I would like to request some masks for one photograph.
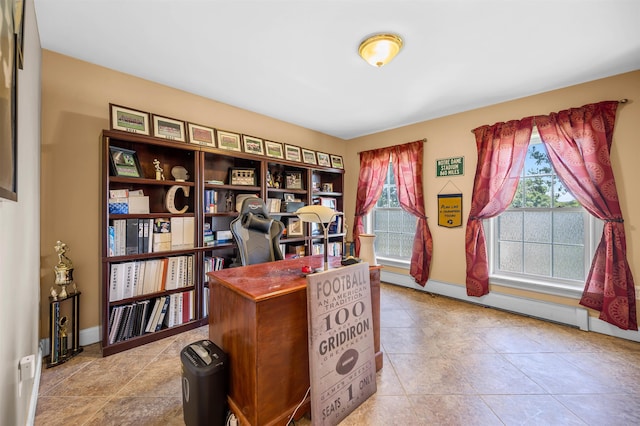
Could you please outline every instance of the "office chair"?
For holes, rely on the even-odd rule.
[[[279,246],[279,239],[284,229],[284,225],[281,221],[270,218],[267,212],[264,201],[261,198],[254,197],[243,200],[239,216],[231,222],[230,227],[232,233],[236,241],[240,255],[241,265],[247,265],[268,262],[278,260],[282,260],[283,256]]]

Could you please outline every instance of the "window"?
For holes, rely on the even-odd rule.
[[[500,284],[545,291],[554,294],[575,297],[581,293],[602,228],[602,223],[587,213],[558,178],[549,160],[546,149],[534,127],[525,163],[515,196],[509,208],[500,215],[488,222],[490,229],[486,234],[490,236],[489,251],[492,282]]]
[[[409,213],[405,212],[400,206],[397,195],[397,191],[391,161],[388,166],[386,178],[382,193],[373,210],[368,216],[366,226],[367,231],[376,235],[375,246],[377,261],[382,264],[405,266],[410,263],[417,222],[417,218]]]

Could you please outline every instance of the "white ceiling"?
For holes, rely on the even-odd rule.
[[[245,1],[199,0],[34,0],[42,48],[345,139],[352,138],[621,73],[640,69],[640,0],[417,0],[411,1],[319,0]],[[406,41],[403,49],[393,62],[379,70],[369,65],[356,54],[359,44],[366,36],[379,32],[395,32]]]

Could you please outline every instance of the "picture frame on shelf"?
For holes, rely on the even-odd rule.
[[[243,144],[244,152],[257,155],[264,155],[264,144],[262,139],[246,135],[242,135]]]
[[[344,169],[342,156],[335,155],[331,155],[331,165],[333,168],[342,169]]]
[[[113,104],[110,104],[110,121],[112,130],[119,130],[137,134],[150,135],[150,126],[149,113]]]
[[[299,162],[303,161],[301,159],[301,152],[300,147],[295,146],[287,144],[285,144],[285,159],[289,161]]]
[[[265,141],[266,155],[268,157],[280,159],[284,159],[284,154],[283,147],[282,143],[278,142],[269,141]]]
[[[185,125],[184,121],[177,120],[153,114],[153,136],[159,138],[182,142],[186,142]]]
[[[22,0],[15,0],[14,5],[14,29],[16,49],[15,58],[17,67],[22,70],[24,67],[24,13],[25,5],[26,1]]]
[[[331,163],[329,154],[320,152],[316,152],[317,156],[318,165],[327,167],[331,167]]]
[[[335,198],[327,197],[319,197],[320,203],[320,205],[331,208],[331,209],[336,210],[337,206],[337,202]]]
[[[142,172],[136,151],[112,146],[111,146],[109,147],[110,153],[110,162],[113,176],[120,177],[129,177],[138,178],[143,177]]]
[[[188,123],[188,128],[189,142],[193,144],[210,147],[215,147],[215,130],[212,128],[192,123]]]
[[[298,218],[290,217],[288,218],[287,231],[287,237],[293,237],[304,236],[303,222]]]
[[[256,178],[255,169],[251,168],[230,168],[229,183],[230,185],[251,186],[256,186]]]
[[[217,140],[218,148],[227,150],[231,151],[242,152],[241,146],[240,139],[240,134],[230,132],[217,130]]]
[[[283,197],[284,202],[295,202],[295,194],[291,193],[285,193],[284,192]]]
[[[333,192],[333,184],[331,183],[323,183],[322,186],[322,192]]]
[[[296,171],[286,171],[285,174],[285,189],[304,189],[303,186],[302,172]]]
[[[317,164],[315,151],[310,150],[303,148],[302,149],[302,158],[304,163],[306,164],[310,164],[315,165]]]

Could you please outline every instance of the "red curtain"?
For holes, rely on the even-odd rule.
[[[484,126],[474,129],[478,154],[478,159],[469,217],[467,222],[465,243],[466,255],[466,283],[467,295],[478,297],[489,293],[489,271],[486,244],[482,220],[492,218],[503,212],[509,205],[513,199],[524,163],[533,126],[533,117],[528,117],[518,121],[514,120],[504,123],[497,123],[491,126]]]
[[[364,232],[364,226],[363,219],[373,208],[380,197],[383,189],[390,158],[390,150],[386,148],[360,152],[360,169],[358,181],[353,234],[356,249],[355,253],[359,255],[360,245],[358,236]]]
[[[610,151],[618,101],[608,101],[535,117],[535,121],[557,175],[574,196],[591,214],[605,222],[603,235],[595,254],[580,303],[585,306],[600,311],[600,319],[623,329],[637,330],[636,308],[634,282],[626,257],[626,236],[614,177],[610,160]]]
[[[393,171],[396,181],[399,202],[402,208],[418,218],[416,233],[413,246],[410,270],[410,274],[420,285],[424,286],[428,279],[432,249],[432,238],[429,230],[425,213],[422,178],[423,164],[423,140],[411,143],[385,148],[362,152],[360,156],[360,172],[358,183],[353,236],[356,247],[356,253],[359,254],[360,246],[358,236],[364,232],[363,217],[371,211],[380,197],[383,188],[390,157],[392,153]]]
[[[413,246],[410,270],[410,274],[420,285],[424,286],[428,280],[433,244],[425,213],[422,179],[423,163],[423,140],[411,143],[392,147],[392,163],[397,187],[399,203],[404,210],[417,217],[417,226]]]

